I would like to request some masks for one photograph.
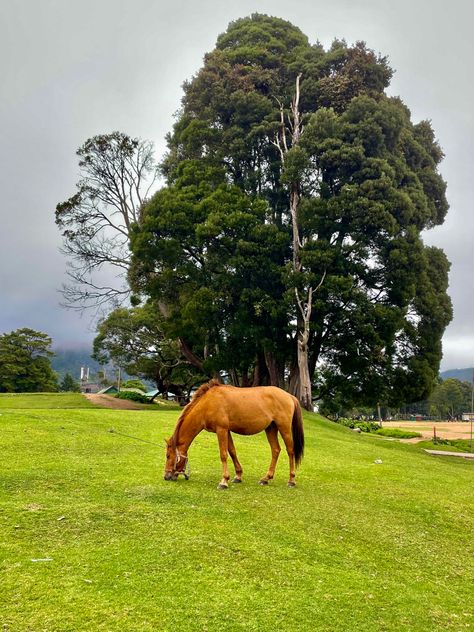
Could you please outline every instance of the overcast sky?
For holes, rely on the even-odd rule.
[[[361,39],[378,52],[387,55],[396,72],[389,92],[401,96],[412,112],[413,121],[430,118],[446,157],[440,169],[448,183],[448,196],[451,208],[444,225],[426,234],[424,239],[443,248],[452,264],[449,290],[454,306],[454,318],[445,335],[442,369],[474,366],[474,283],[472,271],[474,224],[471,202],[474,198],[473,39],[474,2],[468,0],[262,0],[233,2],[218,0],[5,0],[0,3],[0,192],[0,333],[26,326],[49,333],[57,345],[69,347],[83,345],[93,338],[89,317],[60,308],[58,289],[65,280],[65,259],[59,252],[60,238],[54,222],[54,206],[74,194],[78,173],[75,151],[88,137],[117,130],[154,141],[159,158],[164,152],[164,136],[170,129],[181,98],[181,84],[200,68],[204,53],[213,49],[217,37],[231,21],[258,11],[283,18],[300,27],[313,43],[319,39],[326,47],[336,36],[352,43]]]

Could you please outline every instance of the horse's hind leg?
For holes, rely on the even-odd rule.
[[[241,465],[238,459],[233,439],[230,432],[228,434],[228,451],[232,459],[234,465],[235,471],[235,477],[232,482],[235,483],[242,483],[242,476],[243,470]]]
[[[288,486],[293,487],[296,485],[295,480],[295,464],[294,449],[292,432],[291,424],[287,427],[282,427],[280,426],[279,430],[281,434],[285,444],[289,460],[290,478],[289,476]]]
[[[269,480],[273,479],[278,458],[281,450],[278,439],[278,429],[275,423],[273,421],[265,430],[267,437],[269,443],[271,448],[272,457],[270,466],[266,474],[259,482],[259,484],[264,485],[268,484]]]

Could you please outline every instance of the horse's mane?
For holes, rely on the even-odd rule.
[[[208,382],[201,385],[195,393],[190,403],[186,405],[181,414],[179,418],[172,437],[171,438],[172,445],[176,450],[177,440],[180,428],[187,416],[194,408],[198,402],[207,392],[213,388],[217,387],[222,386],[220,382],[215,379],[213,379]]]

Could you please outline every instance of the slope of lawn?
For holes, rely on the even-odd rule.
[[[0,412],[4,410],[23,409],[60,409],[83,408],[96,408],[82,393],[69,393],[0,393]]]
[[[282,451],[275,481],[266,488],[256,485],[269,464],[269,449],[264,435],[236,438],[236,445],[244,470],[244,483],[221,493],[216,489],[220,473],[216,436],[202,433],[190,449],[191,480],[163,481],[164,437],[171,435],[179,411],[117,411],[93,408],[30,410],[25,396],[23,408],[7,409],[0,397],[0,628],[3,632],[122,631],[138,632],[249,631],[401,631],[465,630],[474,628],[474,463],[452,458],[435,459],[419,452],[416,447],[356,433],[311,415],[305,416],[306,452],[294,489],[287,488],[287,455]],[[145,443],[123,436],[119,432],[159,444]]]

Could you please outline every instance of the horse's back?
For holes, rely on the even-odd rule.
[[[249,388],[224,385],[210,389],[203,400],[202,413],[209,425],[208,429],[215,431],[216,425],[227,425],[229,430],[241,434],[254,434],[263,430],[274,421],[282,423],[290,421],[294,412],[295,402],[294,398],[283,390],[274,386],[251,387]]]

